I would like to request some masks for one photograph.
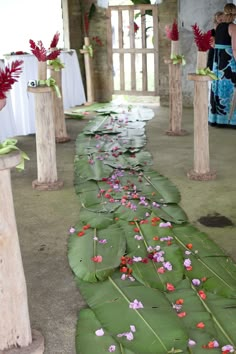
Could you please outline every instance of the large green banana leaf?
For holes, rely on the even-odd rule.
[[[85,230],[83,236],[79,237],[77,236],[78,232],[83,232],[83,224],[77,224],[75,233],[71,234],[68,243],[68,257],[70,266],[76,276],[84,281],[93,282],[106,280],[109,275],[113,273],[114,269],[118,267],[120,263],[120,259],[125,252],[126,244],[125,238],[120,228],[114,224],[109,226],[104,229],[99,229],[99,230],[91,228]],[[102,262],[95,262],[92,258],[97,256],[102,256]],[[106,243],[100,243],[105,239]]]
[[[108,165],[114,168],[131,169],[138,169],[140,170],[142,166],[146,166],[152,164],[151,156],[149,152],[145,151],[142,151],[138,152],[134,153],[136,154],[131,154],[128,152],[115,157],[111,154],[104,160],[104,164]]]
[[[97,191],[87,191],[79,194],[79,198],[82,205],[85,208],[96,213],[100,213],[115,212],[120,206],[120,201],[110,201],[102,195],[98,199]]]
[[[91,284],[77,279],[79,288],[82,295],[95,314],[101,324],[102,328],[119,341],[124,347],[129,349],[135,353],[144,354],[154,353],[152,354],[178,353],[178,350],[187,354],[188,336],[183,326],[181,321],[173,310],[171,305],[163,293],[155,289],[145,287],[136,281],[132,282],[128,280],[120,280],[120,272],[116,272],[105,281]],[[129,341],[125,336],[120,337],[117,335],[130,331],[130,326],[135,326],[136,331],[133,333],[134,339]],[[129,307],[134,300],[142,302],[143,308],[135,309]]]
[[[142,220],[146,218],[147,212],[149,215],[152,213],[156,216],[162,219],[162,221],[168,221],[172,223],[176,223],[177,224],[185,222],[187,217],[182,208],[175,204],[157,208],[153,207],[150,203],[146,206],[139,204],[139,201],[133,200],[131,204],[137,208],[128,208],[122,205],[115,211],[116,217],[127,221],[131,221],[135,219]]]
[[[178,243],[182,246],[183,250],[187,250],[189,251],[186,245],[191,244],[192,246],[191,253],[188,257],[192,263],[192,272],[187,272],[187,276],[191,279],[196,278],[201,278],[205,277],[204,288],[209,291],[225,296],[236,297],[236,266],[229,257],[227,257],[219,247],[203,233],[198,230],[194,227],[190,225],[182,226],[174,226],[171,231],[173,236]]]
[[[108,227],[114,223],[113,214],[111,213],[95,213],[83,208],[81,208],[79,215],[79,217],[80,223],[85,224],[83,225],[90,224],[91,227],[97,229],[97,230],[104,229]],[[79,228],[77,225],[77,229]]]
[[[202,353],[202,346],[215,339],[219,344],[219,349],[214,349],[214,353],[221,353],[220,348],[228,343],[236,347],[236,339],[235,335],[236,331],[236,299],[231,299],[223,298],[205,291],[206,299],[202,300],[197,294],[201,287],[195,287],[186,280],[179,284],[174,292],[170,292],[166,294],[167,297],[172,304],[175,304],[177,299],[183,299],[183,304],[181,310],[178,311],[187,314],[181,318],[189,333],[189,337],[196,342],[196,346],[192,349],[194,354],[197,353]],[[197,328],[196,325],[202,321],[205,325],[204,329]]]
[[[105,177],[109,177],[113,170],[110,166],[104,164],[103,161],[97,160],[99,159],[94,159],[94,160],[88,156],[81,156],[80,158],[76,158],[74,163],[75,175],[77,175],[81,178],[83,178],[89,180],[91,179],[96,180],[100,180]]]
[[[98,330],[101,329],[101,325],[92,310],[87,308],[80,311],[77,323],[76,334],[76,354],[107,354],[110,347],[115,345],[115,354],[137,354],[125,348],[112,337],[108,332],[104,332],[104,336],[98,336],[94,333]]]
[[[83,133],[87,135],[88,134],[101,134],[99,133],[106,134],[114,134],[121,133],[123,128],[118,122],[111,119],[111,117],[106,115],[106,116],[99,117],[101,116],[96,116],[94,120],[89,122],[87,126],[84,128]]]
[[[166,245],[168,244],[154,239],[157,235],[157,227],[152,226],[151,223],[139,225],[137,221],[133,226],[123,221],[118,222],[124,232],[127,244],[127,255],[132,258],[135,257],[140,257],[146,261],[144,262],[134,262],[130,266],[133,272],[133,276],[140,282],[146,286],[162,290],[166,290],[166,284],[171,283],[176,286],[184,278],[183,255],[181,249],[176,244]],[[165,261],[161,262],[154,262],[148,257],[152,252],[152,250],[147,250],[151,247],[154,251],[156,246],[160,246],[160,251],[164,251],[163,257]],[[163,273],[159,273],[158,269],[164,266],[162,262],[170,262],[172,266],[172,270],[167,270]],[[140,240],[134,237],[138,235],[143,237]],[[134,231],[138,227],[140,232]]]

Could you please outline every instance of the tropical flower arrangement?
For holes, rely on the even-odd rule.
[[[172,42],[177,43],[179,40],[179,34],[178,25],[176,20],[175,18],[171,26],[170,25],[166,25],[165,28],[166,37],[172,41]],[[186,63],[186,59],[185,61],[184,55],[182,55],[175,53],[171,53],[171,55],[170,59],[171,59],[173,64],[180,64],[185,65]]]
[[[37,44],[31,39],[29,41],[32,54],[34,54],[38,60],[38,62],[44,62],[44,63],[48,62],[48,64],[53,66],[58,71],[65,66],[63,65],[58,57],[60,54],[61,50],[56,47],[58,43],[59,39],[59,32],[56,32],[52,40],[48,51],[43,44],[41,40],[38,41]],[[58,86],[56,83],[55,79],[54,79],[50,77],[51,78],[49,78],[45,80],[39,79],[38,81],[38,85],[41,86],[48,86],[48,87],[52,86],[54,89],[58,97],[61,98],[61,94]],[[45,67],[45,72],[46,70],[46,65]]]
[[[194,36],[194,41],[198,49],[198,54],[202,53],[204,56],[206,62],[206,52],[211,48],[211,44],[212,40],[211,30],[204,32],[200,29],[196,22],[192,27]],[[209,76],[212,80],[217,80],[217,76],[208,68],[204,67],[201,67],[196,69],[196,74]]]
[[[175,18],[171,26],[170,25],[166,25],[165,27],[165,31],[167,38],[173,41],[178,41],[179,39],[179,34],[178,25],[176,20]]]
[[[211,30],[207,31],[208,32],[203,32],[196,23],[192,26],[194,37],[194,41],[198,49],[198,51],[206,52],[207,51],[211,48],[211,41],[212,39]]]
[[[81,51],[81,53],[88,52],[90,57],[93,57],[94,53],[94,48],[97,46],[103,46],[103,44],[99,36],[93,36],[91,39],[91,43],[90,40],[89,35],[90,21],[96,10],[96,7],[94,3],[91,4],[89,11],[85,11],[83,15],[83,26],[84,30],[85,42]]]
[[[21,65],[23,64],[23,61],[19,61],[17,60],[15,61],[14,61],[9,65],[4,68],[5,69],[0,69],[0,99],[2,99],[6,98],[6,93],[11,89],[13,84],[18,81],[18,79],[21,73],[22,73],[22,69]]]
[[[19,61],[18,60],[14,61],[3,69],[0,69],[0,100],[3,100],[7,98],[7,93],[12,87],[15,82],[17,82],[19,77],[22,72],[22,67],[23,61]],[[21,159],[20,165],[15,166],[20,170],[24,169],[24,160],[29,158],[27,155],[16,146],[17,140],[15,139],[7,139],[1,143],[0,144],[0,155],[4,155],[16,150],[20,151]]]
[[[146,143],[144,129],[145,121],[154,117],[149,111],[114,112],[114,109],[97,115],[77,138],[76,143],[75,174],[75,190],[81,203],[80,221],[69,229],[68,259],[80,291],[88,306],[80,311],[77,325],[76,340],[76,352],[85,354],[114,352],[120,354],[208,353],[210,349],[216,354],[236,353],[235,329],[236,325],[236,266],[207,235],[188,223],[187,215],[179,205],[180,194],[176,187],[166,178],[151,168],[152,159],[149,153],[142,150]]]

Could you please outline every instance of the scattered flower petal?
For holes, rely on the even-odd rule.
[[[102,261],[102,256],[98,255],[96,256],[91,258],[93,262],[97,263],[101,263]]]
[[[104,334],[104,332],[102,328],[99,329],[95,331],[96,336],[103,336]]]
[[[116,346],[115,345],[111,345],[108,349],[109,352],[115,352],[116,350]]]
[[[191,346],[195,346],[196,344],[196,342],[194,340],[190,339],[189,338],[188,345]]]
[[[143,304],[139,301],[136,299],[132,302],[130,302],[129,307],[129,308],[134,309],[138,309],[143,308]]]

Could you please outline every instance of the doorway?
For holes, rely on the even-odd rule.
[[[129,5],[109,6],[107,11],[108,19],[108,50],[109,62],[113,70],[113,94],[116,95],[155,96],[159,96],[159,82],[158,61],[159,57],[158,44],[158,6],[147,4],[149,5]]]

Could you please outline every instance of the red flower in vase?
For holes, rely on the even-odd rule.
[[[38,41],[37,44],[32,40],[31,39],[29,40],[31,51],[36,57],[38,60],[39,61],[43,61],[52,60],[56,59],[59,55],[61,51],[59,49],[51,52],[48,52],[43,45],[42,41]]]
[[[23,61],[21,61],[15,60],[17,61],[13,61],[10,66],[6,66],[5,69],[0,69],[0,99],[2,99],[6,98],[6,92],[10,90],[11,89],[13,84],[16,82],[20,75],[22,71],[22,67],[21,66],[23,63]]]
[[[199,51],[203,51],[204,52],[208,51],[211,47],[211,36],[212,38],[211,30],[210,30],[206,32],[202,32],[199,28],[199,27],[196,22],[192,27],[194,35],[194,40],[197,47]]]

